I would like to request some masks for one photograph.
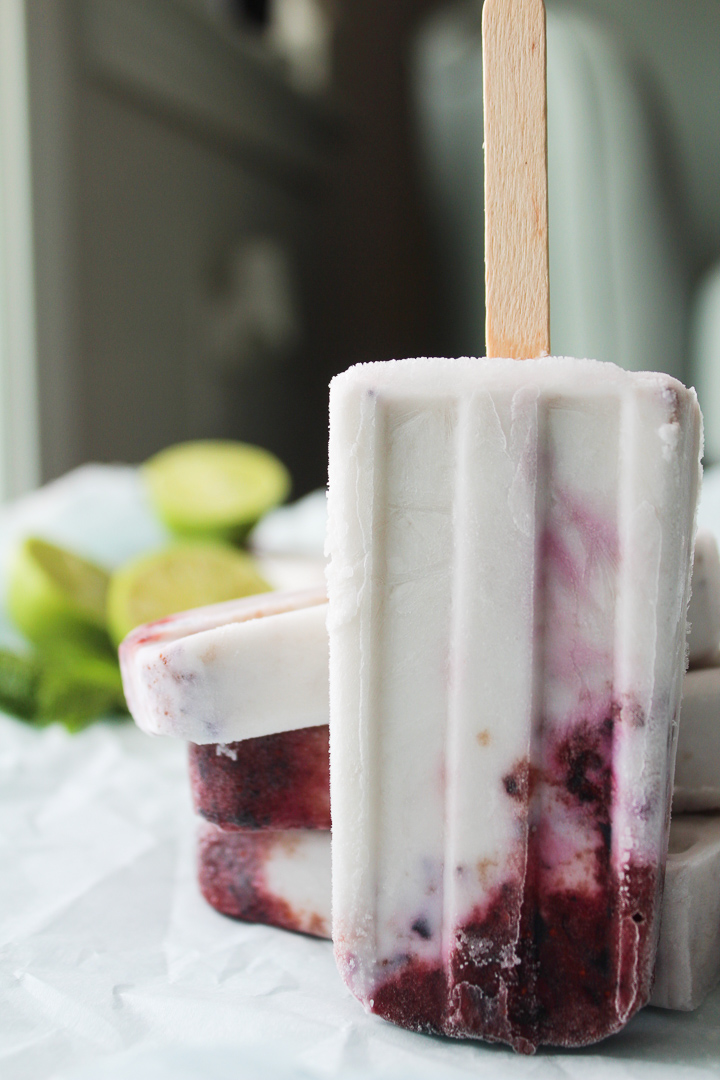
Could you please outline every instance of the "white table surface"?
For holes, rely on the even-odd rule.
[[[618,1035],[586,1051],[547,1052],[526,1059],[500,1048],[412,1034],[365,1014],[335,973],[330,943],[223,918],[202,901],[195,882],[194,841],[183,744],[143,736],[131,723],[104,721],[73,737],[56,725],[40,732],[0,714],[0,1065],[1,1080],[187,1080],[318,1078],[506,1078],[700,1078],[720,1075],[720,990],[692,1015],[645,1009]],[[0,523],[0,564],[8,542],[24,531],[41,532],[111,564],[164,539],[145,508],[133,469],[92,467],[76,474],[6,510]],[[720,483],[708,483],[702,521],[720,524]],[[0,619],[0,637],[12,641],[12,631]]]

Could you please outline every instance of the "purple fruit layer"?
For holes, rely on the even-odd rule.
[[[329,747],[328,726],[318,726],[222,745],[189,745],[189,763],[192,793],[196,810],[207,820],[225,829],[281,829],[304,828],[326,830],[330,828]]]
[[[293,844],[302,843],[302,835],[293,837],[284,832],[262,831],[226,831],[205,828],[198,838],[198,880],[200,889],[207,902],[220,913],[248,922],[259,923],[324,938],[330,938],[329,914],[305,905],[300,907],[273,891],[267,876],[268,864],[281,847],[292,857]],[[327,891],[327,883],[320,881],[320,892]]]
[[[539,1044],[575,1046],[593,1043],[620,1029],[630,1016],[650,998],[659,891],[658,868],[630,860],[620,878],[612,863],[613,733],[621,721],[619,711],[611,708],[602,723],[577,722],[562,738],[550,739],[541,769],[522,761],[499,781],[505,794],[525,814],[530,807],[554,806],[556,811],[528,826],[526,853],[520,846],[508,859],[508,877],[453,931],[449,950],[442,945],[442,930],[422,909],[409,914],[409,927],[423,945],[435,935],[445,962],[436,962],[406,953],[386,962],[387,975],[379,977],[366,999],[371,1011],[390,1021],[413,1030],[508,1043],[520,1052],[532,1053]],[[583,836],[594,837],[580,882],[567,855],[566,839],[552,824],[563,809],[573,817]],[[336,942],[336,957],[346,980],[352,987],[359,960]]]
[[[578,1046],[593,1043],[620,1029],[631,1014],[648,1001],[651,987],[650,931],[656,892],[656,876],[654,868],[630,865],[621,885],[613,876],[605,889],[593,894],[580,891],[544,895],[541,902],[522,901],[516,881],[503,885],[485,908],[456,930],[449,970],[413,958],[398,966],[373,991],[371,1011],[390,1021],[413,1030],[508,1043],[520,1052],[532,1053],[539,1044]],[[496,957],[504,944],[516,954],[515,966],[508,967],[496,961],[483,962],[490,949]],[[516,942],[512,912],[522,906],[520,938]],[[619,930],[610,939],[607,934],[608,918]],[[529,873],[537,873],[537,862],[531,861]]]

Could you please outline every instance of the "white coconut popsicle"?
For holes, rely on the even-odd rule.
[[[720,810],[720,667],[688,671],[684,680],[674,786],[673,811],[678,812]]]
[[[120,646],[120,662],[127,704],[138,726],[151,735],[172,735],[198,744],[227,743],[311,727],[328,723],[328,658],[325,590],[321,587],[293,593],[268,593],[198,609],[142,626],[131,632]]]
[[[584,1045],[617,1031],[650,996],[669,817],[675,737],[685,656],[686,616],[699,474],[701,423],[695,394],[665,375],[627,372],[595,361],[546,358],[531,360],[412,360],[354,367],[331,383],[328,549],[334,946],[340,973],[365,1008],[408,1028],[501,1041],[528,1053],[540,1044]],[[547,257],[544,172],[544,10],[539,0],[485,0],[488,354],[521,358],[547,352]]]
[[[651,1004],[668,1009],[691,1010],[697,1008],[720,979],[720,815],[678,815],[673,817],[670,833],[670,842],[663,905],[662,925]]]
[[[710,530],[698,530],[696,541],[691,596],[688,612],[689,631],[688,644],[690,665],[700,667],[717,661],[720,644],[720,557],[716,538]]]
[[[412,1028],[499,1039],[525,1050],[541,1042],[580,1045],[616,1031],[649,997],[669,812],[674,740],[684,663],[685,616],[698,471],[699,419],[694,395],[666,376],[633,374],[592,362],[546,359],[535,361],[412,361],[356,367],[334,381],[331,393],[329,626],[335,947],[340,970],[353,991],[371,1009]]]

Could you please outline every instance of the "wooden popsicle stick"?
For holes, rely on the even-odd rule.
[[[547,164],[546,51],[545,10],[543,0],[485,0],[483,16],[485,195],[486,348],[488,357],[531,358],[550,353]]]

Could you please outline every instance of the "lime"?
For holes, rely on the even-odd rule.
[[[109,629],[114,640],[119,643],[133,627],[188,609],[270,590],[270,586],[259,574],[251,557],[225,544],[208,541],[176,544],[125,564],[112,574],[108,593],[107,616]]]
[[[109,576],[102,568],[62,548],[41,539],[30,537],[20,544],[11,560],[8,576],[7,611],[18,629],[31,641],[38,644],[51,639],[60,640],[70,638],[100,642],[106,637],[106,598]]]
[[[269,510],[286,498],[290,489],[290,476],[284,465],[267,450],[238,442],[209,440],[184,443],[169,447],[148,460],[143,467],[143,473],[154,509],[169,529],[183,536],[242,540],[253,525]]]

